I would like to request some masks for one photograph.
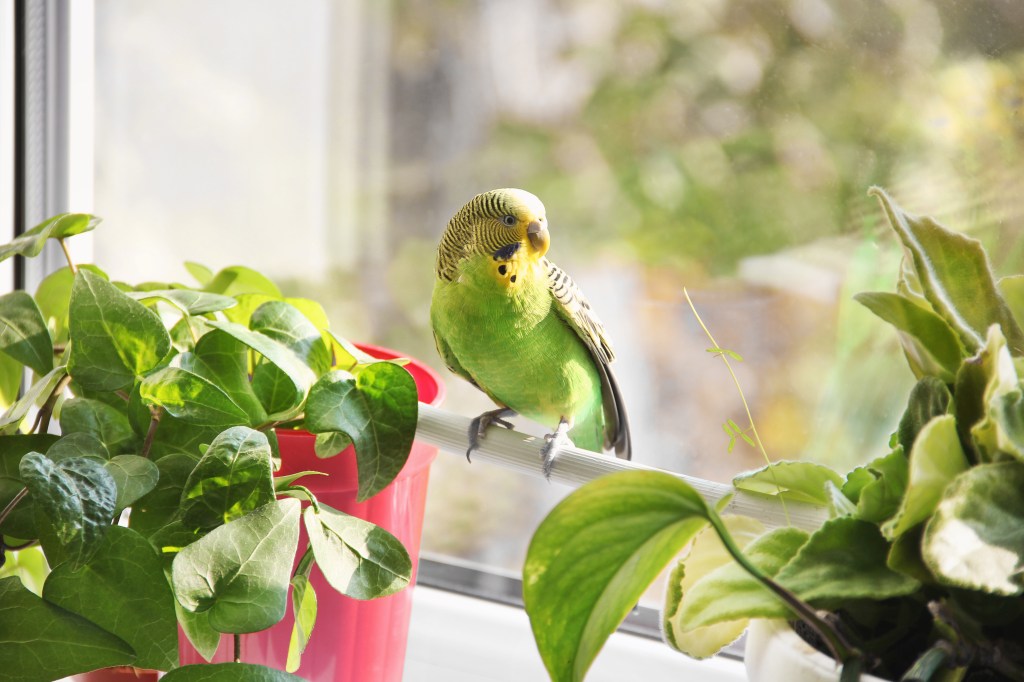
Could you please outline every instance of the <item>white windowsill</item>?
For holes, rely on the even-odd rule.
[[[534,643],[526,613],[518,608],[422,586],[416,586],[413,599],[413,609],[403,682],[515,682],[548,680],[547,675]],[[616,633],[608,641],[587,676],[587,682],[618,682],[642,679],[646,682],[677,682],[681,680],[698,680],[702,682],[741,682],[747,679],[742,663],[734,659],[719,657],[703,661],[695,661],[672,650],[662,642],[624,633]]]

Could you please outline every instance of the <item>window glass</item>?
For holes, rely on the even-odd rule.
[[[1021,271],[1021,154],[1024,135],[1024,10],[1003,1],[728,0],[599,2],[563,0],[277,2],[174,0],[96,0],[95,211],[106,220],[96,234],[95,257],[115,278],[185,280],[184,259],[216,268],[241,263],[266,272],[288,291],[324,301],[340,334],[397,348],[440,369],[428,318],[435,246],[450,215],[477,192],[508,185],[531,190],[546,203],[552,234],[551,257],[578,281],[615,342],[637,462],[722,481],[764,461],[741,441],[732,450],[722,423],[747,424],[740,396],[682,296],[685,286],[719,346],[743,356],[734,368],[770,457],[811,459],[844,469],[883,453],[911,382],[894,333],[851,299],[856,291],[893,289],[900,255],[867,187],[881,184],[909,211],[928,214],[987,243],[1001,275]],[[435,465],[424,541],[426,550],[518,570],[530,532],[565,489],[456,456],[441,455]],[[476,389],[449,374],[447,408],[471,417],[493,406]]]

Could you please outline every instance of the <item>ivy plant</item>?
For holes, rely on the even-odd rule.
[[[367,500],[393,481],[409,455],[417,421],[417,386],[400,362],[375,360],[330,330],[322,306],[310,300],[284,297],[271,279],[240,265],[214,272],[193,262],[186,265],[196,284],[115,282],[95,265],[75,264],[68,254],[68,266],[45,277],[34,294],[18,290],[0,297],[0,397],[7,406],[0,418],[0,577],[0,628],[0,668],[10,680],[50,680],[103,667],[127,665],[173,672],[166,677],[180,682],[214,679],[297,680],[292,674],[241,662],[178,668],[178,626],[209,660],[224,634],[237,636],[274,626],[291,607],[296,615],[288,668],[295,671],[316,619],[315,595],[307,577],[317,563],[333,588],[359,600],[391,595],[410,584],[411,560],[402,543],[384,530],[321,503],[298,479],[313,472],[280,477],[277,431],[303,428],[316,434],[317,453],[326,459],[353,443],[358,467],[358,500]],[[0,248],[0,259],[37,256],[49,240],[59,243],[97,227],[98,217],[63,213],[44,222]],[[310,540],[299,546],[300,523]]]
[[[894,292],[861,293],[856,299],[895,329],[916,382],[897,430],[872,461],[842,475],[814,463],[777,461],[733,479],[735,490],[826,507],[829,519],[813,533],[789,527],[766,530],[757,519],[721,515],[684,482],[663,472],[628,472],[601,478],[575,491],[551,512],[533,536],[524,568],[524,600],[540,652],[553,681],[581,680],[606,640],[661,571],[672,566],[663,613],[663,632],[669,645],[696,658],[712,655],[737,638],[754,617],[790,620],[806,639],[840,663],[842,680],[854,680],[864,671],[892,680],[1024,680],[1024,438],[1024,275],[996,279],[981,244],[928,218],[908,215],[880,189],[873,190],[906,253]]]

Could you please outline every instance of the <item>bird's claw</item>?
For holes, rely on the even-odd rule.
[[[550,480],[550,476],[558,453],[566,444],[570,443],[567,433],[569,426],[567,421],[563,419],[554,433],[548,434],[544,436],[545,444],[541,451],[542,467],[542,472],[546,480]]]
[[[485,412],[472,420],[468,432],[468,436],[469,446],[466,452],[467,461],[471,461],[471,455],[473,451],[479,447],[479,441],[483,439],[488,428],[493,424],[497,425],[510,430],[514,428],[513,424],[503,418],[503,417],[515,415],[514,411],[508,408],[502,408]]]

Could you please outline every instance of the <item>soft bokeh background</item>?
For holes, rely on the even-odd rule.
[[[434,247],[449,216],[476,193],[498,186],[522,186],[544,199],[552,227],[552,258],[574,275],[605,322],[620,356],[616,366],[630,413],[637,461],[720,481],[760,464],[759,454],[742,445],[728,453],[723,421],[745,422],[737,392],[682,297],[686,286],[719,345],[744,356],[736,369],[771,457],[806,458],[844,469],[883,453],[911,382],[893,334],[850,299],[859,290],[893,288],[900,255],[867,188],[884,185],[902,205],[984,240],[1001,275],[1022,271],[1022,153],[1024,142],[1024,5],[1010,0],[689,0],[394,0],[217,0],[96,0],[96,167],[97,259],[115,278],[187,280],[181,261],[250,265],[274,277],[288,292],[323,300],[339,334],[396,347],[441,369],[428,326]],[[433,469],[425,549],[518,571],[530,532],[565,489],[442,453]],[[447,408],[472,416],[490,406],[474,389],[452,377]]]

